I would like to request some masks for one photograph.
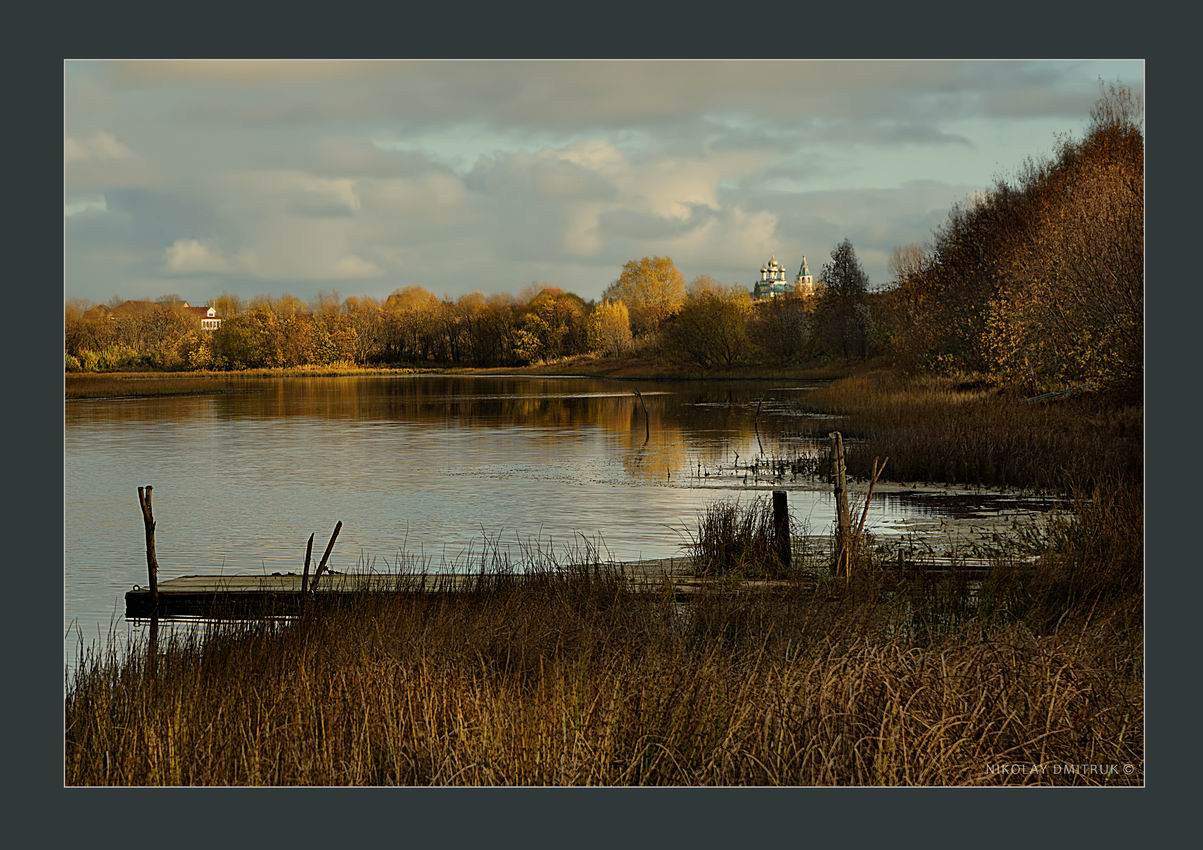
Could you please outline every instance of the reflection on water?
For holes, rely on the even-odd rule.
[[[485,536],[513,544],[532,538],[558,549],[579,534],[601,540],[614,558],[629,559],[676,555],[696,515],[709,501],[734,492],[782,486],[792,489],[791,510],[799,527],[823,531],[831,522],[832,502],[825,486],[797,473],[799,461],[817,456],[822,442],[782,435],[799,432],[793,401],[809,387],[725,382],[644,383],[572,378],[403,376],[249,380],[244,391],[208,396],[71,401],[66,404],[66,495],[65,617],[90,639],[122,614],[124,591],[145,580],[144,541],[135,488],[153,483],[161,580],[194,573],[251,573],[299,570],[310,532],[325,540],[337,519],[345,522],[331,564],[346,571],[363,561],[381,570],[403,551],[446,562],[479,550]],[[870,516],[871,528],[890,529],[900,517],[931,509],[893,496]],[[765,465],[766,456],[795,463],[781,471]],[[642,392],[646,415],[633,390]]]

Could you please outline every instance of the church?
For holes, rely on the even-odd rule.
[[[760,279],[753,284],[753,299],[762,300],[788,294],[795,294],[803,296],[814,295],[815,285],[804,254],[797,276],[792,282],[787,280],[787,272],[774,255],[760,270]]]

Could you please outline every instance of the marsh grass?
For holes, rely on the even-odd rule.
[[[784,578],[797,573],[782,562],[777,546],[771,501],[765,497],[746,502],[720,500],[709,505],[699,517],[695,531],[690,534],[688,547],[696,574],[708,577],[731,576],[742,578]]]
[[[1066,526],[1048,532],[1040,570],[1002,570],[980,586],[955,574],[938,577],[902,576],[869,559],[847,579],[796,582],[775,593],[704,592],[687,604],[632,590],[613,565],[560,570],[550,558],[523,574],[501,557],[483,558],[468,591],[451,594],[368,594],[285,621],[218,624],[169,634],[159,642],[152,675],[144,640],[86,651],[66,684],[65,781],[71,785],[793,785],[1140,784],[1143,780],[1143,651],[1140,624],[1140,525],[1130,514],[1140,502],[1100,487],[1080,504]],[[1001,772],[998,765],[1117,764],[1117,774]]]
[[[1022,488],[1064,492],[1076,487],[1089,489],[1096,482],[1140,480],[1143,466],[1143,409],[1138,405],[1122,404],[1104,395],[1085,395],[1052,401],[1030,403],[978,381],[947,377],[911,376],[884,370],[834,381],[803,396],[802,411],[837,415],[845,438],[848,474],[868,479],[874,456],[891,458],[884,477],[891,480]],[[822,440],[832,428],[827,423],[804,433]]]

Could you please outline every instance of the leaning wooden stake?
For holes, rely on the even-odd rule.
[[[760,455],[763,456],[764,452],[758,425],[761,411],[761,407],[763,403],[763,396],[758,402],[754,418],[754,427],[759,449]]]
[[[314,573],[313,581],[310,586],[310,590],[315,590],[319,579],[326,566],[337,538],[342,526],[342,522],[338,521],[334,529],[331,537],[327,545],[324,553]]]
[[[779,559],[784,567],[788,569],[791,565],[792,551],[787,496],[787,492],[783,490],[773,490],[773,514],[775,539],[778,550]]]
[[[847,491],[845,458],[841,432],[832,432],[833,450],[833,484],[837,515],[836,557],[832,570],[833,574],[838,574],[842,571],[847,575],[850,571],[850,547],[851,527]]]
[[[311,533],[307,543],[302,580],[301,592],[302,594],[301,600],[302,608],[305,608],[305,598],[307,593],[312,550],[315,533]]]
[[[848,549],[843,566],[845,575],[850,577],[852,559],[860,550],[874,489],[879,477],[884,471],[888,458],[880,464],[875,456],[870,480],[863,507],[858,524],[851,532]]]
[[[152,617],[157,616],[159,605],[157,582],[158,567],[155,544],[155,523],[152,507],[152,485],[138,488],[139,502],[144,521],[149,588],[152,606]]]
[[[644,414],[645,422],[645,445],[650,439],[650,416],[641,392],[637,391],[633,391],[640,403]]]
[[[857,527],[854,534],[855,538],[859,540],[864,530],[869,512],[870,503],[874,488],[881,474],[883,474],[888,461],[888,457],[878,465],[878,458],[874,457],[872,473],[868,488],[862,513]]]

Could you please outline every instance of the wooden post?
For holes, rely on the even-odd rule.
[[[158,600],[157,577],[158,567],[155,544],[155,522],[152,509],[152,485],[138,488],[139,502],[144,521],[149,588],[151,597],[152,609],[152,617],[157,617],[158,611]]]
[[[850,573],[850,536],[851,528],[847,489],[845,458],[841,432],[832,432],[833,450],[833,477],[837,516],[836,559],[832,572],[838,574],[841,568],[847,573]]]
[[[650,416],[641,392],[637,391],[633,391],[640,403],[645,417],[645,445],[650,439]]]
[[[338,520],[324,553],[314,574],[313,582],[310,586],[310,590],[316,590],[317,582],[326,566],[338,535],[342,526],[342,522]]]
[[[309,572],[311,560],[312,549],[315,533],[311,533],[307,543],[302,579],[301,594],[301,599],[302,609],[304,609],[308,586]]]
[[[773,500],[773,510],[774,530],[779,557],[783,566],[787,568],[791,567],[792,551],[792,546],[789,515],[788,511],[787,492],[783,490],[774,490],[772,494]]]
[[[758,443],[758,448],[761,456],[764,455],[762,442],[758,424],[761,411],[761,407],[763,403],[763,397],[758,400],[758,402],[754,418],[754,427],[756,436]]]

